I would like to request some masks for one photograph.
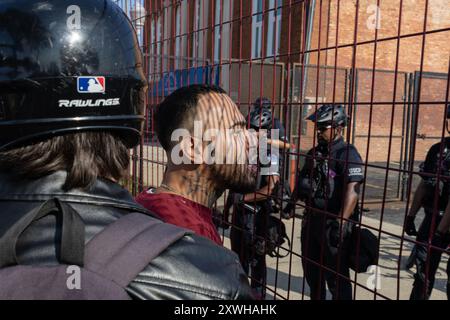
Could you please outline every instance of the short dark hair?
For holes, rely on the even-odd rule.
[[[216,93],[223,94],[227,92],[221,88],[222,87],[200,84],[195,84],[178,89],[165,98],[163,102],[157,106],[154,116],[155,122],[155,130],[159,141],[163,148],[167,151],[171,150],[172,146],[171,137],[173,131],[182,127],[185,123],[190,125],[190,118],[195,115],[195,110],[198,104],[199,99],[204,95],[210,93]],[[186,129],[191,129],[191,127]]]
[[[88,189],[98,177],[112,178],[118,181],[124,177],[129,165],[129,156],[128,149],[119,137],[107,132],[79,132],[55,137],[39,142],[0,153],[0,171],[12,173],[20,178],[29,179],[36,179],[50,174],[57,171],[67,171],[67,176],[63,189],[67,191],[75,188]]]

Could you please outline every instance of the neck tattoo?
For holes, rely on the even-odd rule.
[[[175,190],[171,187],[164,183],[161,183],[160,187],[161,187],[173,193],[180,195],[182,195],[181,193]]]

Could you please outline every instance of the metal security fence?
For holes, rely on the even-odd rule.
[[[339,270],[331,270],[324,264],[318,264],[323,272],[328,271],[349,279],[353,284],[353,299],[408,299],[414,279],[415,267],[408,269],[404,266],[417,240],[405,234],[404,225],[419,180],[419,167],[430,147],[446,136],[444,116],[449,100],[450,9],[445,0],[387,1],[371,0],[116,0],[135,24],[142,47],[149,84],[147,122],[141,146],[133,151],[129,187],[135,194],[150,186],[157,186],[161,181],[167,159],[154,134],[153,110],[165,97],[178,87],[195,83],[208,83],[222,86],[246,116],[256,97],[267,97],[273,101],[273,112],[285,125],[291,142],[295,145],[286,155],[284,177],[293,187],[296,172],[302,168],[306,158],[306,152],[317,143],[314,126],[304,118],[325,102],[343,104],[350,116],[350,123],[345,132],[346,140],[355,145],[362,157],[365,177],[359,197],[362,214],[359,224],[377,236],[379,244],[378,264],[364,273],[339,274]],[[284,220],[291,245],[284,244],[281,249],[288,254],[283,258],[267,258],[266,299],[309,299],[310,291],[301,262],[308,259],[302,254],[300,237],[304,210],[308,208],[305,203],[297,201],[295,218]],[[445,263],[449,252],[443,254],[430,299],[446,299]],[[229,246],[229,229],[221,229],[225,246]],[[217,203],[217,209],[224,208],[226,193]],[[432,248],[431,235],[426,248]],[[424,215],[420,210],[417,225]]]

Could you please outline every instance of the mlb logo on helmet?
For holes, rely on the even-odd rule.
[[[94,77],[79,77],[77,78],[77,82],[78,92],[81,93],[105,93],[106,86],[105,83],[105,77],[102,77],[96,76]]]

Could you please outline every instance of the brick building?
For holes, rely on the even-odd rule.
[[[441,121],[446,94],[450,47],[450,10],[445,0],[403,0],[381,1],[373,0],[308,0],[141,0],[146,12],[145,28],[142,36],[151,86],[155,90],[151,100],[156,103],[175,86],[191,82],[212,82],[224,87],[245,113],[252,101],[259,96],[266,96],[275,101],[277,115],[284,120],[294,141],[300,140],[302,150],[312,145],[313,127],[301,120],[317,104],[327,102],[346,103],[353,118],[349,136],[369,162],[387,161],[386,150],[391,142],[391,161],[405,160],[413,140],[416,147],[416,159],[422,159],[429,145],[442,135]],[[370,130],[370,150],[366,149]],[[417,128],[413,125],[416,114],[418,118]],[[128,1],[130,9],[136,1]],[[419,78],[419,71],[423,71],[423,78]]]

